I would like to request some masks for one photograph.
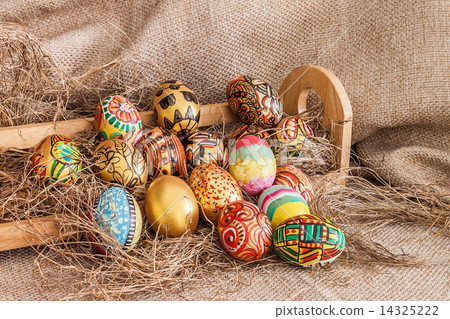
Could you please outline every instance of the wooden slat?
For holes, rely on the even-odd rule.
[[[313,65],[308,65],[297,68],[288,75],[282,84],[279,92],[283,100],[286,113],[292,115],[296,115],[306,110],[306,104],[308,95],[311,89],[315,89],[322,99],[324,110],[324,117],[323,124],[330,130],[331,138],[331,142],[339,148],[336,155],[336,169],[343,169],[348,168],[350,157],[352,126],[352,110],[349,98],[342,84],[336,76],[330,71],[322,67]]]
[[[75,137],[78,133],[92,129],[94,118],[90,118],[78,119],[48,123],[41,123],[18,126],[0,128],[0,151],[5,151],[12,148],[21,149],[25,149],[33,147],[42,139],[47,136],[53,134],[62,134],[70,138]],[[210,126],[215,124],[230,123],[237,122],[236,118],[229,108],[227,103],[219,103],[217,104],[201,105],[201,111],[200,126]],[[155,117],[152,111],[141,112],[142,122],[147,125],[156,125]]]
[[[0,251],[1,251],[49,243],[66,239],[75,235],[75,231],[61,227],[61,222],[65,219],[65,214],[58,214],[49,216],[14,222],[0,223]]]

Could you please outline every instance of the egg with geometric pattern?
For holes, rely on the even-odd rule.
[[[236,201],[224,207],[220,213],[217,225],[218,232],[220,241],[223,248],[227,253],[238,260],[247,261],[253,261],[261,258],[267,253],[272,243],[272,229],[269,221],[266,215],[253,203],[246,201]]]
[[[99,104],[95,112],[94,127],[98,133],[97,137],[101,141],[115,138],[124,140],[134,146],[142,135],[142,123],[140,115],[135,106],[128,100],[124,97],[116,94],[112,94],[104,98]]]
[[[183,146],[175,133],[171,131],[158,127],[154,127],[149,130],[144,132],[144,134],[138,143],[136,148],[142,151],[143,156],[147,166],[149,178],[152,180],[162,175],[170,175],[182,177],[182,178],[187,176],[186,156]]]
[[[200,119],[200,105],[197,97],[194,92],[184,85],[181,81],[172,80],[161,83],[159,87],[156,90],[152,103],[158,125],[163,128],[170,130],[180,136],[184,136],[195,130],[198,126]]]
[[[184,141],[187,163],[194,167],[201,164],[215,164],[226,168],[228,164],[228,153],[227,149],[224,145],[222,139],[218,138],[212,133],[204,131],[196,131],[187,136]]]
[[[308,214],[301,215],[288,219],[274,230],[273,241],[275,252],[284,260],[302,267],[308,267],[316,265],[322,265],[332,262],[341,255],[345,247],[345,237],[340,227],[336,225],[333,221],[321,216]]]

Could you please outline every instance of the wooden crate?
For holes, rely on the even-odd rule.
[[[309,65],[300,67],[291,72],[284,81],[279,91],[282,96],[285,112],[290,115],[296,115],[306,110],[306,101],[310,90],[315,89],[319,94],[323,102],[324,112],[323,124],[329,129],[331,136],[331,142],[339,148],[336,154],[336,170],[320,178],[313,179],[313,184],[323,183],[323,180],[333,180],[337,183],[342,183],[342,169],[349,167],[352,123],[352,109],[347,95],[341,83],[335,75],[325,68],[318,66]],[[61,227],[65,215],[59,214],[15,222],[0,223],[0,251],[48,243],[65,239],[74,235],[74,231]],[[0,128],[0,151],[6,151],[13,148],[18,149],[26,149],[34,147],[42,138],[52,134],[62,134],[72,139],[76,134],[93,128],[94,117],[79,119],[47,123],[42,123],[10,127]],[[201,105],[201,113],[200,128],[217,124],[238,122],[238,120],[230,110],[227,103]],[[141,112],[143,123],[150,125],[156,125],[153,111]]]

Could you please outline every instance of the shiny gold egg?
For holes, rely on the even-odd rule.
[[[146,191],[145,200],[145,211],[150,224],[157,233],[165,235],[169,237],[179,237],[187,232],[191,234],[195,232],[197,226],[199,215],[198,205],[194,194],[188,185],[181,179],[177,177],[168,175],[164,175],[154,180]]]
[[[128,143],[122,140],[116,139],[104,141],[98,145],[95,151],[94,159],[96,174],[103,180],[107,182],[119,184],[129,188],[132,188],[139,185],[145,184],[147,180],[147,166],[143,156],[138,150]]]
[[[196,129],[200,120],[200,105],[198,99],[193,91],[186,87],[182,82],[173,80],[161,83],[155,93],[153,101],[153,109],[156,115],[158,125],[163,128],[170,130],[180,136],[188,134]]]

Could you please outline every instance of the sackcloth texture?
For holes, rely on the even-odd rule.
[[[243,74],[266,80],[277,89],[290,71],[301,65],[316,64],[330,69],[343,83],[353,107],[353,144],[364,165],[373,169],[394,185],[427,184],[439,179],[449,179],[450,172],[449,105],[450,43],[450,3],[446,1],[419,0],[413,1],[363,0],[323,1],[202,1],[131,1],[45,0],[29,1],[3,0],[0,5],[1,21],[20,22],[32,34],[38,38],[67,73],[76,76],[123,55],[131,56],[130,69],[138,66],[142,74],[141,83],[152,83],[159,75],[158,67],[166,78],[180,79],[196,92],[202,103],[225,102],[226,83]],[[288,300],[367,300],[450,299],[449,265],[438,264],[448,260],[448,238],[434,235],[423,227],[397,225],[375,230],[376,239],[394,251],[404,251],[419,255],[425,251],[433,256],[434,265],[421,267],[403,267],[348,265],[343,270],[338,264],[326,271],[303,271],[285,264],[239,274],[243,280],[235,288],[218,285],[213,278],[199,284],[202,288],[166,295],[170,299]],[[64,298],[65,291],[54,287],[47,288],[32,275],[35,254],[31,248],[0,253],[0,299],[16,299],[27,300]],[[136,81],[123,65],[120,81]],[[163,299],[161,295],[140,294],[129,298],[140,299]]]

